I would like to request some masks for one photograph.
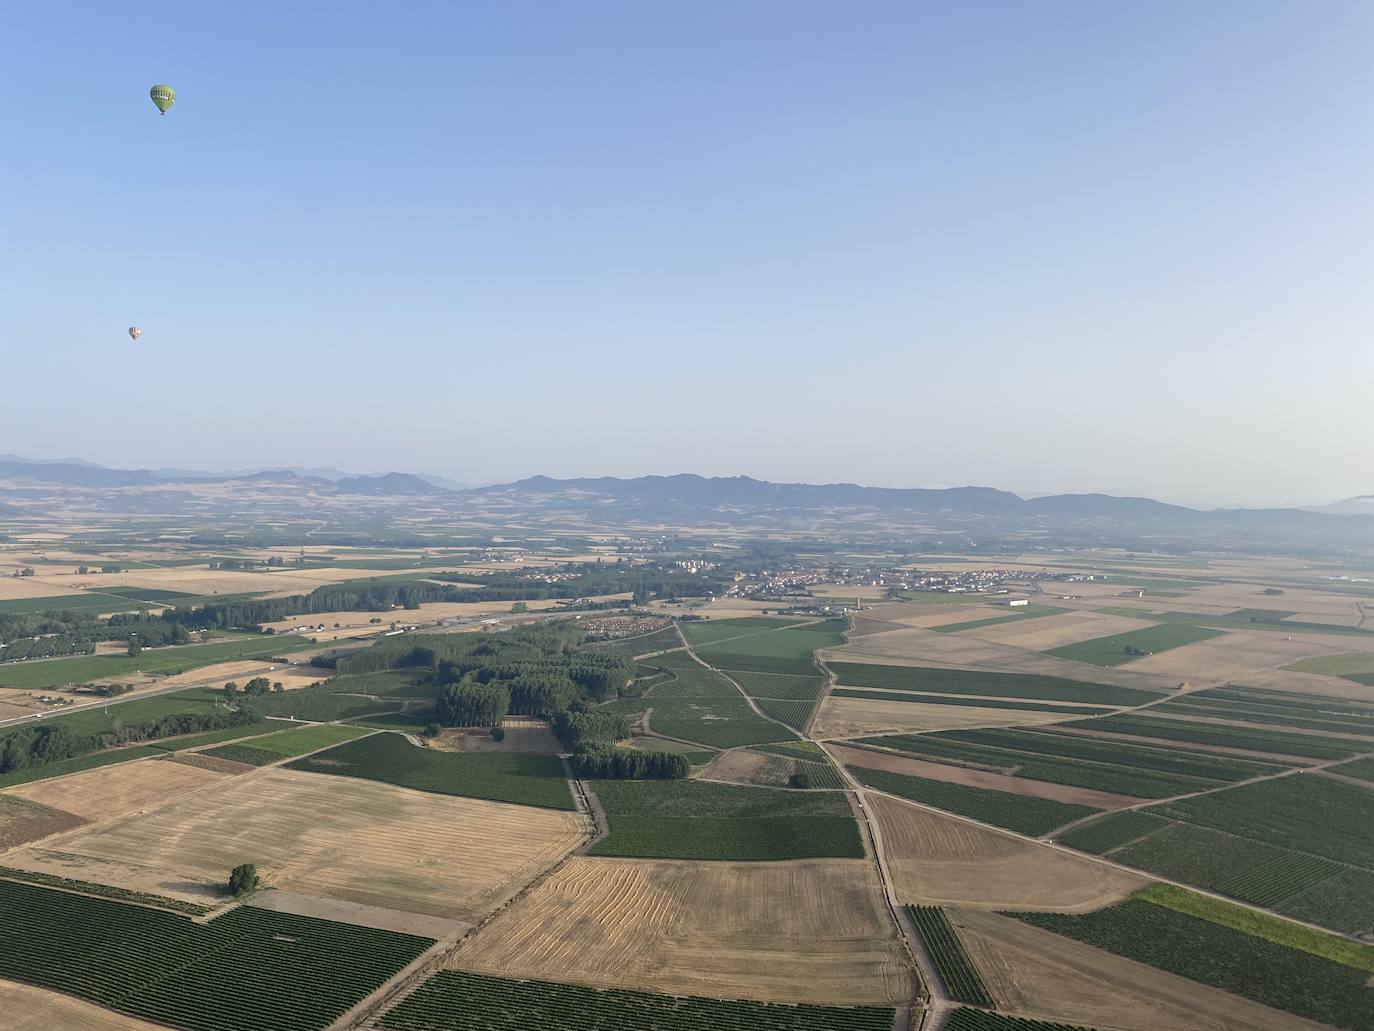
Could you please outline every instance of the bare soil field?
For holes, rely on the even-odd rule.
[[[246,904],[260,909],[340,922],[432,938],[438,940],[461,934],[472,926],[463,922],[309,895],[274,888],[256,893]]]
[[[856,737],[885,732],[902,732],[914,730],[946,730],[982,727],[1029,725],[1059,721],[1069,718],[1065,714],[956,705],[923,704],[830,696],[822,704],[813,727],[813,736],[820,738]]]
[[[446,751],[485,752],[529,752],[555,754],[561,752],[562,748],[547,721],[530,719],[508,718],[502,722],[505,737],[499,742],[493,739],[489,731],[457,729],[444,731],[438,738],[426,740],[426,746]]]
[[[782,756],[742,749],[721,752],[699,775],[706,779],[729,781],[737,783],[770,786],[785,786],[793,765],[791,760]]]
[[[101,820],[163,804],[182,795],[225,780],[225,774],[159,758],[148,758],[9,788],[5,795],[24,799],[89,820]]]
[[[583,815],[413,791],[380,783],[276,768],[228,780],[220,789],[177,800],[145,814],[135,814],[49,840],[45,849],[27,848],[8,855],[7,865],[202,902],[215,896],[228,871],[240,862],[253,861],[269,885],[306,894],[473,923],[579,844],[588,830]],[[166,766],[193,774],[206,772],[167,762]]]
[[[474,936],[453,958],[452,967],[500,974],[674,993],[818,1004],[903,1004],[912,998],[918,986],[882,900],[874,867],[865,860],[821,860],[775,863],[703,863],[574,858]]]
[[[981,788],[1103,809],[1112,809],[1143,802],[1143,799],[1084,788],[1016,777],[847,746],[833,744],[827,749],[844,764]]]
[[[1193,1031],[1321,1031],[1325,1026],[1250,1001],[990,912],[959,910],[950,914],[970,955],[990,990],[1006,1011],[1043,1020],[1127,1031],[1158,1031],[1165,1028]]]
[[[1087,611],[1074,611],[1059,614],[994,625],[963,632],[963,636],[973,637],[990,642],[1033,651],[1041,651],[1099,637],[1135,630],[1151,625],[1147,621]]]
[[[7,1031],[165,1031],[164,1027],[105,1010],[73,997],[15,982],[0,980],[0,1011]]]
[[[51,699],[62,699],[71,704],[91,701],[93,697],[78,695],[66,692],[44,691],[38,692],[14,690],[2,690],[0,694],[0,721],[28,716],[38,712],[58,711],[61,707],[47,704],[39,700],[40,696]]]
[[[8,795],[0,795],[0,851],[7,850],[36,839],[73,829],[83,825],[86,821],[72,814],[58,811],[28,800]]]
[[[1047,847],[882,796],[868,795],[869,805],[878,818],[888,864],[898,896],[903,902],[1007,910],[1021,909],[1072,912],[1090,911],[1121,900],[1147,883],[1146,878]]]

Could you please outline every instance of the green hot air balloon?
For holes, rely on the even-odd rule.
[[[172,105],[176,98],[175,92],[171,87],[164,84],[156,84],[150,88],[150,98],[163,116]]]

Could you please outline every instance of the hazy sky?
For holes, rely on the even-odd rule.
[[[0,377],[0,451],[141,466],[335,465],[351,470],[425,470],[468,480],[682,471],[886,485],[987,484],[1011,489],[1128,491],[1189,503],[1300,503],[1374,491],[1374,3],[1350,2],[900,2],[497,0],[489,3],[6,4],[0,10],[0,308],[6,328]],[[161,80],[178,90],[177,105],[160,119],[146,91]]]

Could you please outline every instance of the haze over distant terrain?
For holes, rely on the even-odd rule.
[[[1136,493],[1187,504],[1313,504],[1368,493],[1367,464],[1351,460],[1370,438],[1374,245],[1371,182],[1374,7],[1359,2],[1136,5],[705,2],[680,5],[424,5],[384,20],[373,5],[338,3],[328,16],[256,1],[213,10],[82,3],[17,7],[3,15],[6,148],[0,191],[24,200],[1,215],[0,302],[7,328],[0,448],[24,454],[76,454],[113,466],[231,469],[254,464],[428,470],[463,481],[690,470],[779,481],[1002,485]],[[155,80],[176,86],[176,106],[159,118],[146,93]]]

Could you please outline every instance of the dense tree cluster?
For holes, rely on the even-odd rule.
[[[685,756],[662,751],[644,751],[600,745],[575,753],[574,762],[579,777],[604,779],[682,779],[690,774],[690,764]]]
[[[144,614],[117,614],[104,621],[84,612],[59,610],[41,613],[21,614],[0,614],[0,642],[6,642],[0,649],[0,662],[94,653],[96,642],[129,639],[131,631],[135,633],[141,645],[147,647],[187,643],[192,639],[185,626],[154,619]]]
[[[565,748],[574,753],[613,743],[629,736],[630,731],[628,718],[624,714],[603,710],[584,709],[564,711],[557,714],[553,721],[553,729]]]
[[[185,734],[216,730],[258,722],[262,717],[253,712],[220,710],[211,713],[173,714],[96,735],[75,734],[66,724],[58,722],[34,726],[23,726],[0,735],[0,774],[86,754],[122,744],[150,741]]]
[[[481,727],[497,727],[510,709],[511,696],[509,691],[499,683],[485,684],[474,681],[470,676],[447,686],[436,700],[435,715],[440,724],[450,726]]]

